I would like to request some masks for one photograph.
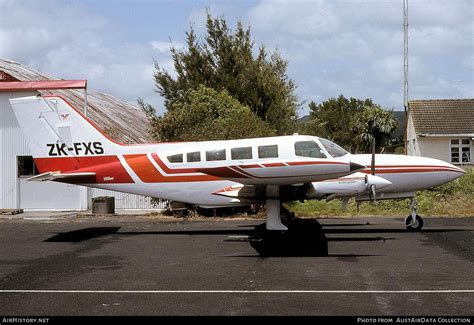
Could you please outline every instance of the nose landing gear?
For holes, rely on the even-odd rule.
[[[411,213],[410,215],[406,217],[405,222],[406,229],[409,231],[419,231],[423,228],[424,222],[423,224],[423,219],[417,214],[417,210],[418,206],[416,199],[413,197],[412,199],[411,197],[410,205]]]

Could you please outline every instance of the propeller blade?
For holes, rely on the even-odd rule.
[[[371,174],[374,175],[375,175],[375,137],[373,137],[372,144],[372,149],[371,166]]]
[[[374,184],[373,183],[370,187],[370,192],[369,197],[370,195],[370,200],[374,203],[376,203],[376,185]]]

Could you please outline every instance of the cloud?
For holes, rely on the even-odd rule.
[[[361,98],[370,97],[380,104],[397,109],[403,109],[403,10],[402,1],[315,1],[263,0],[248,12],[253,34],[259,42],[271,47],[278,47],[285,58],[289,60],[289,73],[299,86],[298,93],[303,101],[322,100],[342,94]],[[409,2],[409,65],[410,98],[453,98],[474,97],[474,84],[472,67],[474,47],[474,20],[471,1],[436,1],[420,0]]]
[[[136,105],[137,98],[141,97],[155,106],[159,112],[163,112],[163,101],[155,91],[153,79],[154,59],[164,66],[169,66],[170,54],[161,50],[163,46],[169,42],[155,41],[148,43],[112,42],[113,35],[117,33],[115,27],[105,17],[91,13],[86,7],[73,3],[63,3],[59,7],[56,1],[1,1],[1,8],[9,13],[0,19],[0,56],[18,61],[44,73],[60,78],[69,79],[88,79],[90,89],[108,93]]]
[[[180,50],[185,48],[185,44],[178,42],[176,42],[153,41],[149,43],[153,50],[155,50],[161,53],[168,53],[172,47],[173,48]]]
[[[238,19],[249,25],[257,46],[264,43],[269,49],[278,48],[284,58],[289,60],[288,74],[298,85],[297,93],[301,102],[320,101],[340,94],[361,98],[370,97],[386,107],[403,108],[403,30],[402,1],[385,0],[341,1],[305,0],[264,0],[254,4],[243,2],[218,2],[207,6],[214,17],[224,16],[232,29]],[[167,33],[183,36],[172,42],[163,35],[137,41],[129,39],[121,29],[128,25],[111,21],[107,13],[92,12],[87,3],[48,0],[36,1],[0,0],[1,12],[8,12],[0,20],[0,56],[21,62],[38,70],[60,78],[88,79],[91,89],[102,91],[134,103],[139,96],[156,106],[159,112],[163,112],[163,99],[155,92],[153,78],[153,60],[173,75],[174,70],[169,47],[183,48],[184,32],[191,24],[200,38],[205,32],[206,6],[201,3],[187,7],[180,23],[188,26],[171,26]],[[474,97],[474,20],[471,0],[444,1],[436,0],[418,0],[409,2],[410,98],[457,98]],[[171,28],[184,29],[178,32]]]
[[[341,21],[331,7],[330,2],[321,0],[315,1],[263,1],[250,11],[251,20],[261,31],[282,34],[285,36],[296,36],[299,38],[307,36],[328,36],[338,31],[341,24]]]

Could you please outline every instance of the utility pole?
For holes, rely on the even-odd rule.
[[[408,120],[408,0],[403,0],[404,14],[404,72],[404,109],[405,123],[404,142],[405,154],[408,154],[408,136],[407,132]]]

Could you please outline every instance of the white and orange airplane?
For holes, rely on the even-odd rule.
[[[41,174],[34,176],[29,180],[44,181],[56,181],[148,196],[193,204],[206,208],[247,205],[258,202],[265,202],[267,212],[266,230],[286,231],[287,227],[282,222],[280,214],[280,203],[294,200],[346,198],[354,197],[358,200],[412,198],[411,212],[405,222],[408,230],[420,230],[424,222],[416,213],[415,192],[452,181],[466,173],[461,169],[446,162],[430,158],[385,154],[351,154],[331,141],[319,137],[298,135],[235,140],[125,145],[115,142],[103,133],[79,111],[60,96],[32,96],[12,99],[10,103],[30,147],[37,167]]]

